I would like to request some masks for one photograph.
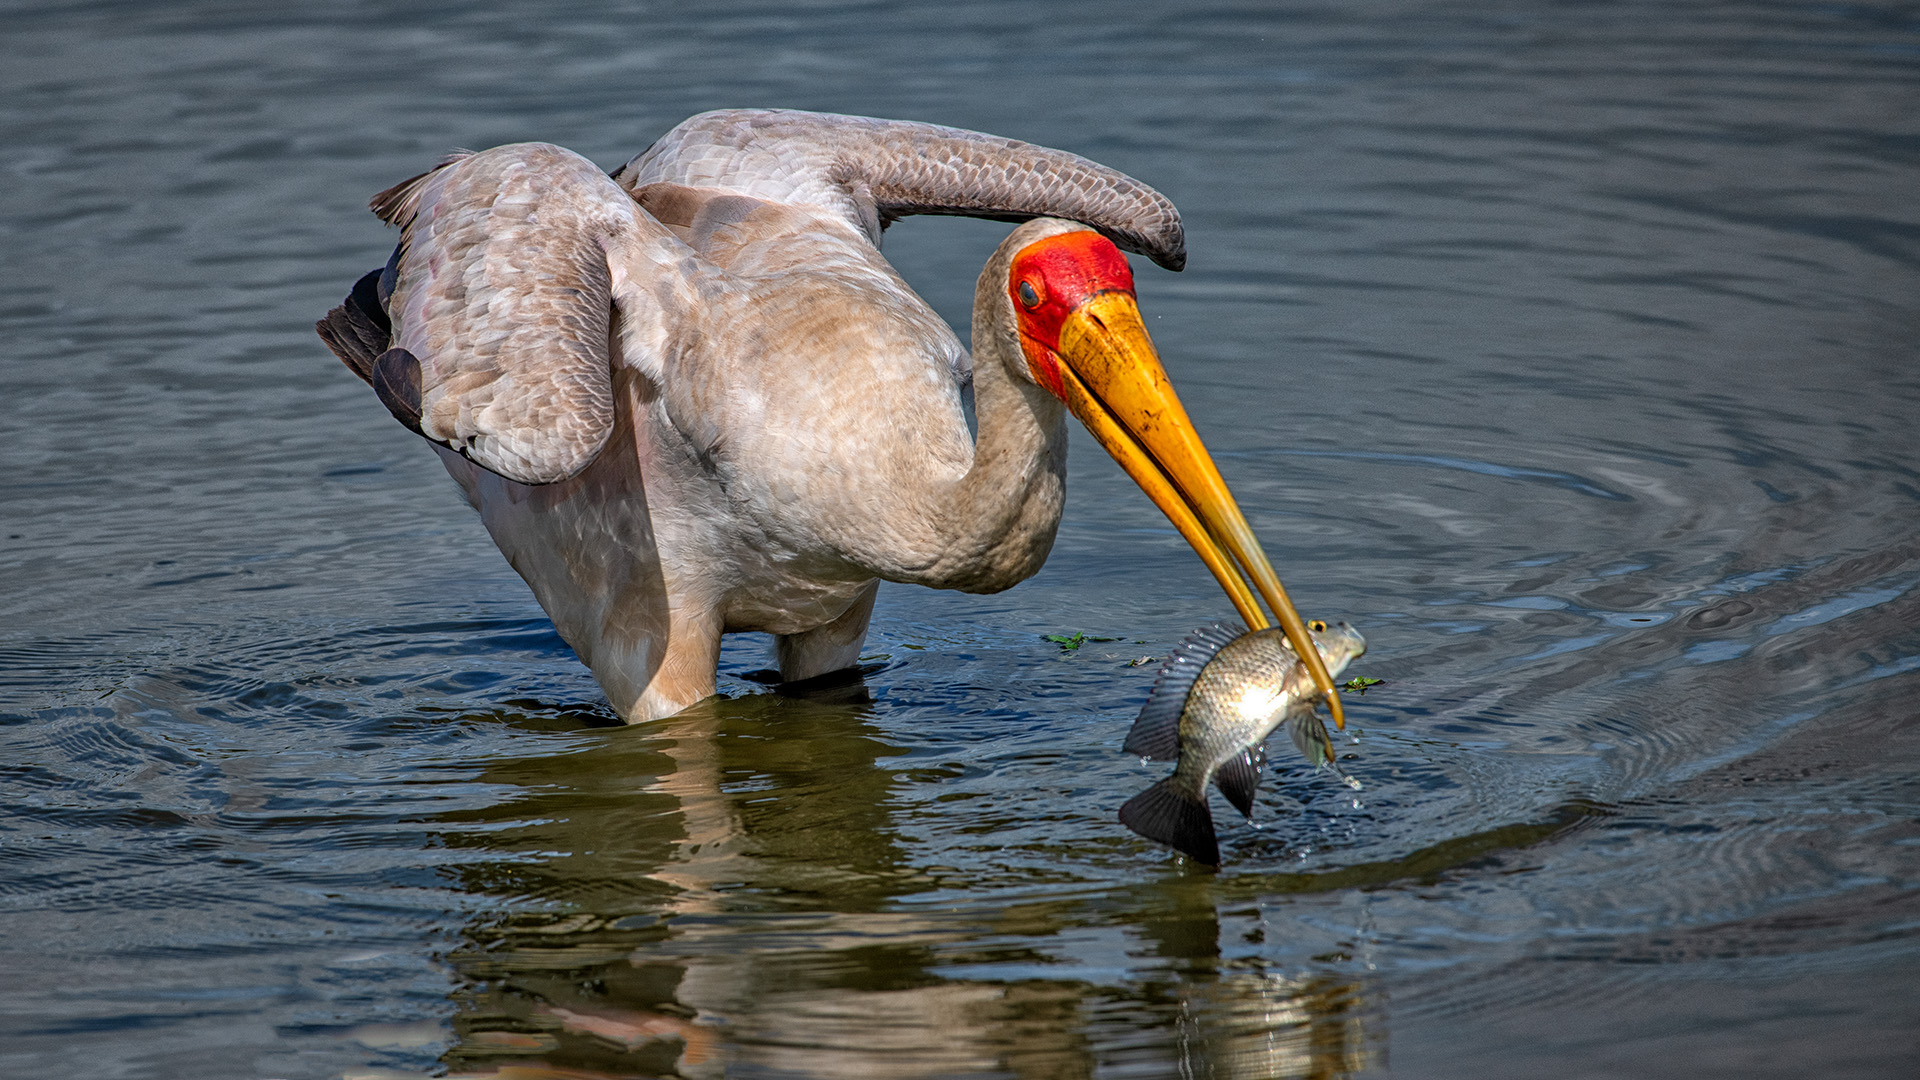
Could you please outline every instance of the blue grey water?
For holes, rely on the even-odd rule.
[[[1910,3],[885,4],[100,3],[6,3],[0,30],[0,1074],[22,1077],[770,1077],[1895,1076],[1920,1059],[1920,6]],[[1351,792],[1276,749],[1252,828],[1222,812],[1225,869],[1208,875],[1117,826],[1116,806],[1163,772],[1119,751],[1158,656],[1228,606],[1196,559],[1089,439],[1074,443],[1066,524],[1042,574],[997,597],[882,589],[863,685],[785,695],[738,676],[765,663],[764,640],[729,644],[720,696],[675,719],[622,728],[433,459],[322,346],[310,327],[393,243],[364,200],[456,148],[545,139],[615,166],[697,110],[778,105],[954,123],[1081,152],[1158,186],[1186,215],[1190,269],[1137,268],[1142,305],[1177,385],[1302,609],[1362,627],[1373,648],[1350,672],[1386,681],[1349,704]],[[888,234],[889,257],[964,335],[974,276],[1006,225],[910,218]],[[1044,634],[1117,638],[1065,652]]]

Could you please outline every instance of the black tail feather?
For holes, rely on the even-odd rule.
[[[1189,799],[1179,792],[1170,778],[1154,785],[1125,803],[1119,811],[1119,821],[1140,835],[1175,848],[1195,860],[1210,866],[1218,866],[1220,861],[1213,820],[1203,792],[1199,800]]]
[[[375,361],[390,345],[391,323],[378,297],[378,289],[383,270],[376,270],[362,277],[343,303],[328,312],[327,316],[316,324],[316,330],[333,352],[363,380],[372,383]]]

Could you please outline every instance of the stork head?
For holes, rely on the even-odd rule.
[[[989,285],[995,286],[1002,333],[1017,337],[1019,360],[1008,356],[1012,376],[1028,380],[1061,400],[1168,517],[1219,581],[1250,630],[1270,625],[1253,594],[1256,589],[1321,689],[1337,722],[1344,722],[1338,694],[1305,627],[1175,393],[1138,311],[1129,263],[1117,247],[1100,233],[1073,223],[1042,218],[1017,228],[988,268],[991,275],[1004,266],[1002,281],[982,280],[979,301],[987,300]]]

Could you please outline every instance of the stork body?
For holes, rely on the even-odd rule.
[[[502,551],[626,719],[663,717],[713,693],[720,635],[741,630],[773,633],[782,678],[807,679],[857,662],[880,579],[989,593],[1031,577],[1049,553],[1063,506],[1067,407],[1089,419],[1055,365],[1066,308],[1022,310],[1030,291],[1105,297],[1126,262],[1087,226],[1176,269],[1185,256],[1177,211],[1152,189],[1072,155],[950,128],[780,111],[730,111],[692,118],[610,178],[574,153],[542,144],[520,144],[458,158],[375,197],[375,211],[404,230],[393,259],[320,323],[321,334],[401,421],[430,440]],[[877,247],[886,223],[911,212],[1025,219],[991,259],[977,287],[971,360],[949,328],[897,275]],[[1167,509],[1191,541],[1212,542],[1219,530]],[[979,435],[969,435],[959,394],[971,371]],[[1236,574],[1228,592],[1246,614],[1247,588]]]

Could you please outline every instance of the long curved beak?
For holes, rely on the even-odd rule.
[[[1122,291],[1098,293],[1080,304],[1062,322],[1057,347],[1066,404],[1168,518],[1217,579],[1251,631],[1271,625],[1252,594],[1256,588],[1324,696],[1336,725],[1345,728],[1341,700],[1320,654],[1169,382],[1132,297]]]

